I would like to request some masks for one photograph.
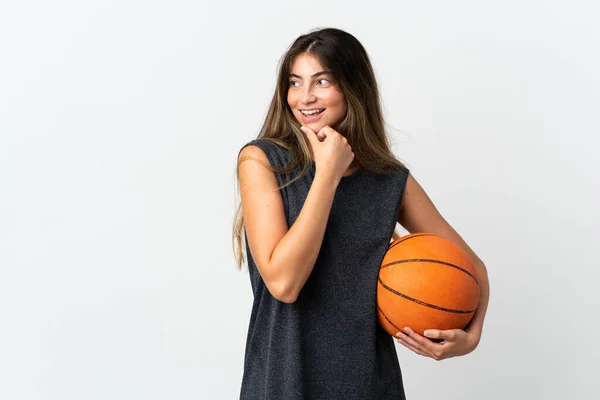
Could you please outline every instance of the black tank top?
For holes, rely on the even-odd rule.
[[[280,302],[271,295],[261,277],[245,239],[250,280],[254,297],[246,343],[240,400],[328,400],[405,399],[402,377],[393,338],[382,329],[377,320],[376,307],[376,283],[381,262],[390,243],[408,174],[405,168],[386,174],[376,174],[361,170],[342,178],[336,190],[320,251],[314,267],[295,302],[291,304]],[[308,174],[281,190],[288,227],[292,226],[301,210],[315,175],[314,161]],[[292,160],[291,150],[265,139],[255,139],[242,146],[255,145],[263,150],[272,166],[280,168]],[[275,173],[280,186],[297,176],[292,173]]]

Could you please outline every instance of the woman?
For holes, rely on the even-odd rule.
[[[326,28],[298,37],[285,54],[280,65],[277,87],[262,129],[257,138],[244,145],[238,155],[237,173],[241,196],[234,228],[238,268],[242,262],[241,233],[244,228],[249,270],[254,299],[247,338],[240,399],[405,399],[403,383],[393,339],[378,324],[376,314],[376,285],[380,264],[391,240],[399,237],[394,230],[397,221],[410,232],[430,232],[447,238],[462,246],[476,265],[481,287],[479,306],[469,326],[463,330],[429,330],[424,337],[410,330],[398,333],[397,341],[418,354],[438,360],[466,354],[474,350],[479,342],[489,295],[489,287],[485,265],[440,214],[419,184],[392,152],[385,131],[376,80],[366,51],[355,37],[339,29]]]

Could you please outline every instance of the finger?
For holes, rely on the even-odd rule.
[[[436,351],[430,352],[423,350],[423,346],[419,347],[413,344],[406,343],[409,337],[410,336],[404,335],[402,336],[406,339],[402,339],[405,343],[405,346],[418,353],[426,357],[428,357],[438,361],[442,360],[447,357],[447,351],[446,346],[438,345],[440,347]]]
[[[310,142],[313,143],[318,140],[317,136],[313,130],[306,126],[301,126],[300,128],[305,134]]]
[[[430,330],[425,330],[423,335],[428,338],[432,341],[436,343],[440,343],[440,344],[445,342],[445,340],[442,334],[440,333],[441,331],[434,329],[428,329]]]
[[[457,333],[456,330],[445,330],[429,329],[424,332],[424,336],[425,336],[432,339],[440,339],[450,341],[454,341]]]
[[[397,340],[398,342],[412,351],[420,355],[427,357],[430,355],[426,354],[419,349],[410,344],[405,341],[403,337],[406,337],[406,335],[401,333],[400,332],[397,336]]]
[[[315,133],[310,127],[303,125],[300,128],[303,132],[308,133],[313,133],[313,134]]]
[[[418,334],[408,327],[406,326],[404,330],[410,340],[412,340],[412,344],[419,347],[423,351],[429,353],[432,357],[434,353],[439,349],[435,347],[440,345],[432,342],[428,339]]]
[[[431,357],[433,355],[431,351],[424,346],[423,346],[407,333],[404,333],[404,336],[402,336],[402,339],[409,345],[413,348],[417,349],[420,352],[426,354],[426,355]]]
[[[338,132],[334,130],[334,129],[327,125],[323,127],[322,127],[320,131],[319,130],[319,135],[323,135],[325,136],[337,134]]]

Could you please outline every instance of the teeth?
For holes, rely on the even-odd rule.
[[[307,110],[301,110],[301,114],[302,113],[306,115],[312,115],[320,112],[324,110],[325,109],[320,109],[316,110],[305,111]]]

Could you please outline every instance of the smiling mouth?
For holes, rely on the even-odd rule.
[[[324,108],[322,109],[311,110],[310,112],[306,112],[305,110],[300,110],[300,112],[302,115],[309,116],[313,116],[321,114],[321,113],[326,110]]]

